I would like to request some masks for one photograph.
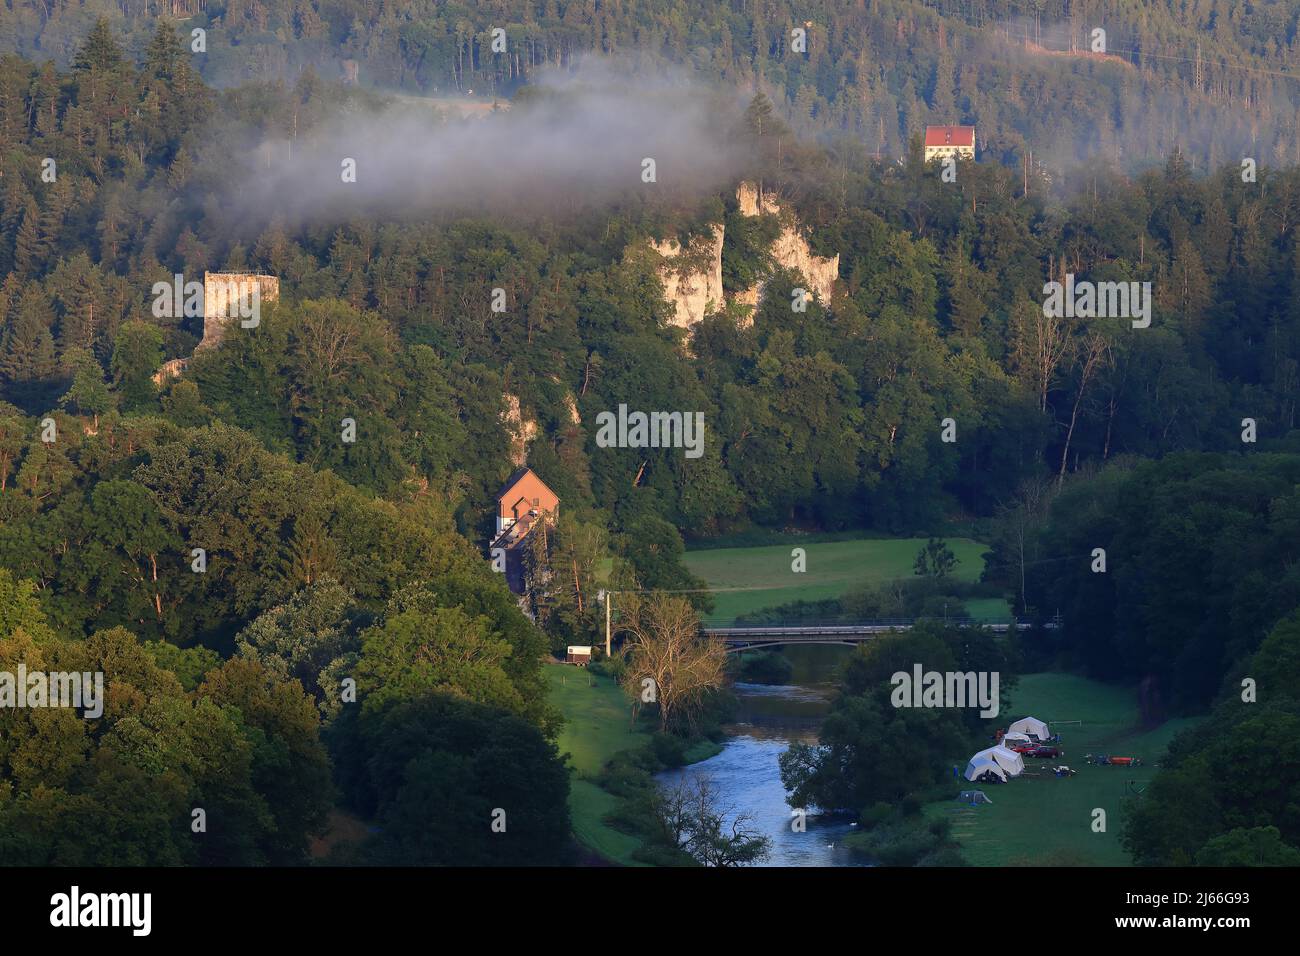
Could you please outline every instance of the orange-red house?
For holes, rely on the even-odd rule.
[[[518,525],[523,532],[538,518],[545,517],[552,521],[558,516],[559,498],[530,468],[522,467],[514,472],[507,480],[498,495],[496,527],[498,537],[504,532]]]

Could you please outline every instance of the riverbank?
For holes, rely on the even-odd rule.
[[[1156,774],[1157,765],[1173,736],[1199,719],[1177,719],[1153,728],[1140,727],[1135,691],[1064,673],[1024,674],[999,724],[1029,713],[1048,721],[1062,736],[1066,755],[1059,761],[1028,760],[1026,773],[1005,785],[982,786],[993,803],[970,809],[949,798],[923,807],[926,821],[947,820],[965,862],[977,866],[1055,865],[1060,866],[1129,866],[1131,861],[1119,841],[1127,809]],[[692,771],[710,775],[737,809],[750,809],[760,817],[764,830],[780,838],[775,861],[785,865],[830,866],[861,863],[839,848],[860,842],[838,822],[812,820],[805,840],[789,835],[789,815],[775,762],[793,738],[814,734],[825,711],[828,679],[844,655],[834,648],[807,648],[795,655],[796,684],[815,680],[819,687],[738,685],[739,713],[725,746],[703,740],[683,754]],[[544,668],[550,699],[566,718],[557,742],[572,767],[570,807],[574,836],[595,862],[634,866],[648,865],[635,857],[643,841],[605,822],[627,808],[624,798],[600,786],[611,761],[623,766],[631,754],[651,747],[655,737],[651,719],[632,727],[627,698],[614,680],[595,671],[556,664]],[[1082,759],[1086,753],[1142,757],[1142,767],[1088,766]],[[1078,771],[1072,778],[1055,778],[1047,767],[1062,762]],[[1094,808],[1106,809],[1106,829],[1093,830]],[[684,773],[679,769],[655,774],[661,782],[672,782]],[[973,785],[954,779],[951,796]]]
[[[649,734],[644,728],[631,726],[625,695],[613,680],[585,669],[550,663],[543,668],[550,702],[564,715],[564,724],[556,739],[561,755],[568,754],[571,771],[569,806],[574,835],[580,844],[608,861],[624,865],[641,865],[631,858],[640,845],[640,841],[605,824],[604,820],[616,807],[618,800],[595,783],[595,779],[608,761],[619,752],[641,746],[649,742]]]
[[[585,668],[550,663],[543,668],[550,701],[566,718],[556,741],[561,754],[568,754],[571,771],[569,806],[573,833],[578,842],[605,862],[629,866],[648,865],[633,856],[643,843],[635,836],[612,827],[605,821],[620,808],[621,799],[603,788],[598,781],[609,762],[620,754],[650,746],[654,727],[647,718],[633,726],[630,720],[630,705],[623,691],[612,678]],[[707,759],[722,751],[721,745],[705,740],[685,749],[684,758],[687,764]]]

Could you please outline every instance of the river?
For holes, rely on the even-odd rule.
[[[728,738],[721,753],[693,765],[659,774],[658,778],[665,787],[706,774],[719,792],[721,805],[736,813],[747,811],[753,815],[751,825],[771,839],[771,854],[762,866],[828,867],[869,865],[867,858],[843,845],[843,838],[857,829],[846,819],[808,815],[805,832],[795,832],[779,772],[778,757],[794,742],[813,743],[836,688],[836,673],[849,648],[805,646],[788,648],[786,654],[794,666],[791,685],[735,684],[734,690],[740,703],[735,723],[727,727]]]

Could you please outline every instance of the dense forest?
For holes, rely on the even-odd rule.
[[[759,527],[920,533],[975,522],[993,538],[988,576],[1025,616],[1070,622],[1036,653],[1105,678],[1147,682],[1156,709],[1189,713],[1222,703],[1252,662],[1293,654],[1300,593],[1297,408],[1300,391],[1300,149],[1287,64],[1298,24],[1285,4],[1258,4],[1232,22],[1219,4],[1046,3],[1037,22],[1023,3],[816,2],[797,16],[784,3],[500,4],[510,54],[489,53],[494,6],[244,3],[169,10],[192,18],[159,26],[154,5],[6,4],[1,17],[0,105],[0,655],[98,671],[132,691],[94,727],[70,714],[0,713],[0,838],[5,858],[38,863],[300,862],[335,804],[384,825],[348,862],[553,862],[566,852],[567,782],[540,676],[540,656],[599,628],[598,578],[629,589],[692,589],[683,543]],[[452,109],[420,113],[437,134],[456,139],[483,124],[523,123],[570,94],[535,90],[535,72],[581,69],[587,54],[628,58],[633,76],[671,66],[734,93],[706,103],[718,149],[742,158],[721,187],[546,209],[398,216],[241,214],[250,156],[270,141],[307,142],[339,118],[398,109],[383,91],[511,99],[510,108],[466,119]],[[526,458],[564,502],[531,623],[484,559],[494,493],[513,468],[510,399],[538,426]],[[671,323],[658,258],[642,254],[645,240],[698,237],[723,222],[726,293],[766,283],[751,323],[726,305],[687,331]],[[155,314],[153,285],[210,271],[264,272],[282,280],[257,329],[198,352],[203,317]],[[817,252],[841,257],[835,293],[791,310],[802,276],[772,264],[770,220],[740,215],[735,187],[743,177],[783,197]],[[592,421],[622,403],[703,413],[709,437],[698,460],[671,449],[598,448]],[[1153,322],[1051,318],[1042,309],[1044,281],[1065,276],[1152,284]],[[1195,860],[1212,834],[1254,826],[1237,791],[1222,800],[1223,823],[1135,835],[1145,862]],[[937,119],[977,123],[981,158],[947,183],[920,160],[920,128]],[[1024,44],[1081,46],[1095,17],[1106,23],[1113,60],[1039,54]],[[874,662],[865,662],[843,716],[846,739],[875,712]],[[1198,774],[1197,753],[1250,730],[1222,721],[1180,750],[1179,773]],[[484,825],[433,832],[419,808],[434,801]],[[222,842],[189,840],[192,808],[227,821]],[[172,836],[146,840],[130,829],[142,801]],[[494,840],[488,824],[507,793],[511,838]],[[788,24],[812,17],[806,53],[790,50]],[[359,64],[360,86],[338,81],[338,50]],[[164,360],[192,359],[182,377],[153,380]],[[1092,549],[1107,549],[1110,573],[1089,572]],[[870,804],[900,795],[866,789],[852,798]],[[184,31],[211,27],[203,54]],[[339,440],[342,420],[355,421],[360,440]],[[349,678],[363,706],[341,706]],[[285,774],[322,785],[285,789]]]
[[[208,31],[194,65],[219,88],[260,80],[292,81],[306,67],[326,77],[355,77],[364,86],[444,97],[508,98],[548,67],[576,68],[592,56],[622,57],[649,74],[674,66],[721,84],[768,87],[797,134],[850,134],[877,156],[900,156],[925,123],[965,121],[978,125],[981,150],[1006,162],[1031,150],[1056,173],[1088,154],[1125,162],[1147,162],[1181,147],[1201,171],[1248,154],[1267,164],[1300,162],[1300,136],[1289,71],[1294,61],[1300,15],[1286,0],[1238,4],[1223,0],[812,0],[622,0],[613,4],[588,0],[488,0],[471,4],[424,0],[369,5],[355,0],[171,0],[159,3],[9,0],[0,7],[0,50],[68,67],[97,16],[108,16],[131,55],[144,55],[157,16],[166,12],[183,28]],[[1105,55],[1093,55],[1093,29],[1105,29]],[[493,29],[503,31],[507,49],[493,48]],[[793,40],[794,28],[806,30],[804,43]]]
[[[754,125],[753,109],[730,126],[758,174],[793,197],[818,249],[839,252],[843,294],[796,314],[783,305],[797,276],[775,275],[750,328],[737,329],[724,313],[694,329],[689,353],[677,347],[678,330],[663,327],[654,263],[627,253],[638,234],[688,232],[713,218],[735,219],[729,191],[689,209],[625,203],[593,229],[593,212],[538,233],[533,224],[475,220],[276,224],[245,236],[221,206],[235,175],[222,148],[267,114],[293,115],[303,129],[353,96],[306,74],[296,85],[219,94],[203,89],[175,38],[160,32],[138,71],[102,30],[67,75],[7,58],[0,83],[0,124],[7,142],[0,241],[7,328],[0,350],[5,399],[28,415],[54,407],[66,393],[82,349],[121,382],[153,373],[158,359],[190,355],[202,331],[194,319],[151,320],[162,342],[118,341],[126,319],[145,317],[153,282],[208,269],[259,270],[284,278],[291,291],[266,332],[195,360],[199,403],[283,451],[382,495],[416,475],[460,506],[463,529],[508,468],[494,406],[510,391],[544,428],[534,467],[558,460],[556,493],[615,513],[653,513],[705,535],[753,521],[914,529],[955,508],[990,515],[1043,460],[1059,475],[1121,455],[1238,447],[1241,418],[1255,418],[1261,443],[1294,428],[1297,381],[1297,254],[1291,235],[1300,200],[1296,174],[1266,168],[1249,184],[1231,167],[1196,178],[1180,155],[1135,179],[1100,161],[1076,173],[1088,188],[1058,196],[999,164],[977,164],[951,189],[918,162],[876,164],[860,147],[796,148],[781,124]],[[702,410],[716,439],[698,463],[655,452],[634,487],[642,456],[627,451],[592,456],[592,440],[573,428],[569,398],[583,421],[632,394],[648,407]],[[1042,280],[1063,273],[1153,282],[1156,321],[1141,331],[1113,321],[1053,323],[1040,315]],[[368,414],[385,435],[347,450],[328,440],[343,405]],[[326,366],[308,337],[351,328],[340,370]],[[483,307],[493,286],[505,289],[513,305],[498,319]],[[949,415],[961,424],[961,440],[944,447],[936,423]],[[291,384],[281,393],[252,387],[273,369]],[[744,262],[744,230],[735,228],[724,259]],[[58,153],[58,180],[42,182],[42,160]],[[427,429],[418,415],[444,418]],[[418,401],[421,391],[450,401]]]

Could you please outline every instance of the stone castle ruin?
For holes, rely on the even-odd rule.
[[[279,277],[249,273],[218,273],[204,272],[203,337],[196,347],[196,351],[218,345],[230,323],[255,320],[260,322],[260,305],[278,300],[279,288]],[[161,388],[168,380],[181,377],[191,360],[183,356],[165,362],[152,377],[154,384]]]
[[[203,340],[198,344],[199,349],[211,347],[219,343],[229,324],[249,318],[253,306],[276,301],[279,294],[279,278],[274,276],[246,273],[204,273],[204,315]]]

